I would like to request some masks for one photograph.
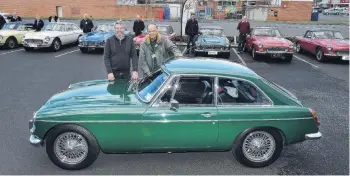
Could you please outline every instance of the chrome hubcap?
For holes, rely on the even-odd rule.
[[[57,137],[54,143],[54,152],[60,161],[67,164],[77,164],[81,162],[87,157],[88,151],[88,146],[86,140],[79,134],[72,132],[67,132],[62,134]]]
[[[14,48],[15,44],[16,43],[12,40],[10,40],[8,45],[9,45],[10,48]]]
[[[250,133],[244,140],[242,148],[244,156],[251,161],[256,162],[263,162],[269,160],[272,156],[275,150],[276,146],[274,138],[269,133],[262,131],[257,131]]]
[[[57,41],[56,40],[54,45],[56,50],[60,49],[59,48],[59,42]]]
[[[300,44],[298,42],[296,45],[296,51],[299,52],[300,50]]]

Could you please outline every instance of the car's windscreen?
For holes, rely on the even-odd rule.
[[[257,36],[261,36],[276,37],[281,37],[280,32],[276,29],[255,29],[252,31],[252,35]]]
[[[103,25],[98,25],[94,30],[94,31],[99,32],[109,32],[114,33],[115,31],[114,25],[113,25],[101,24]]]
[[[17,30],[20,25],[16,23],[5,23],[3,27],[2,26],[2,30],[6,30],[4,29],[9,30]]]
[[[145,78],[138,86],[138,94],[143,101],[148,102],[151,100],[157,91],[166,80],[168,78],[168,74],[164,73],[159,70],[159,71],[154,74],[150,77]]]
[[[64,31],[65,27],[65,25],[63,24],[58,24],[50,23],[46,25],[41,31]]]
[[[320,39],[344,39],[341,33],[340,32],[326,31],[315,31],[317,32],[313,32],[315,38]]]
[[[201,28],[200,31],[202,34],[203,35],[209,35],[218,36],[222,36],[223,34],[223,30],[221,29],[205,28]]]

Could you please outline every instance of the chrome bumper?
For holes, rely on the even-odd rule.
[[[280,55],[289,54],[294,54],[294,52],[276,52],[268,51],[270,52],[264,51],[256,51],[257,54],[282,54]]]
[[[5,43],[0,43],[0,47],[1,46],[5,45]]]
[[[78,47],[85,48],[105,48],[105,46],[90,46],[80,45],[79,43]]]
[[[32,134],[31,136],[30,134],[29,140],[31,144],[35,147],[39,147],[43,146],[43,140]]]
[[[319,132],[315,133],[313,133],[305,134],[305,139],[307,140],[311,140],[320,139],[322,136],[323,135]]]

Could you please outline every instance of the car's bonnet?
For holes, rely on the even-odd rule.
[[[27,34],[26,37],[27,38],[32,38],[30,37],[37,38],[44,38],[48,36],[50,37],[54,37],[58,36],[63,35],[61,32],[57,31],[39,31],[41,32],[36,32]]]
[[[200,42],[203,44],[211,44],[209,45],[217,44],[222,45],[229,44],[227,43],[227,39],[226,37],[210,36],[201,36],[200,38]]]
[[[325,46],[329,45],[329,46],[333,47],[348,48],[349,50],[349,42],[348,40],[332,39],[314,39],[319,41],[317,42],[319,42],[323,45]]]
[[[255,36],[257,37],[253,37],[255,38],[257,42],[267,45],[278,45],[276,46],[284,45],[289,46],[287,45],[291,44],[291,41],[288,40],[283,38],[277,37],[271,37],[259,36]]]
[[[97,41],[104,40],[106,38],[113,36],[113,33],[107,32],[92,32],[90,33],[89,33],[83,36],[83,40],[90,41]]]

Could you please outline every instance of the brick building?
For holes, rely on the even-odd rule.
[[[164,3],[164,0],[62,0],[58,1],[48,0],[0,0],[0,10],[11,13],[17,13],[17,15],[24,17],[35,17],[37,14],[43,17],[47,17],[56,14],[60,17],[81,18],[86,13],[94,18],[121,18],[126,19],[135,18],[137,14],[138,14],[146,19],[158,18],[159,12],[165,8],[157,3]],[[247,15],[250,20],[257,20],[296,21],[310,21],[311,19],[313,0],[230,0],[199,0],[199,5],[196,11],[203,11],[207,7],[211,8],[209,17],[216,19],[222,19],[227,18],[227,13],[242,13]],[[181,3],[185,0],[172,0],[172,3]]]

